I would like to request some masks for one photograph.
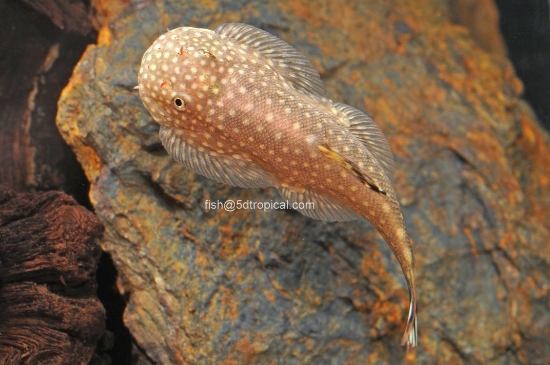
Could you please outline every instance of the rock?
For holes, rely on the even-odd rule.
[[[93,358],[94,364],[102,364],[101,359],[94,355],[94,351],[105,330],[105,317],[103,308],[96,295],[95,273],[100,252],[97,242],[104,229],[98,218],[67,196],[58,192],[19,194],[0,186],[0,364],[88,364]]]
[[[133,2],[122,10],[117,4],[102,3],[96,11],[104,20],[97,45],[88,48],[60,100],[57,122],[62,135],[73,148],[90,181],[92,205],[107,229],[102,247],[111,254],[119,272],[119,288],[129,299],[124,320],[139,345],[155,363],[295,364],[312,363],[397,363],[405,360],[421,363],[535,363],[550,356],[549,263],[550,163],[549,140],[520,96],[522,88],[508,60],[482,51],[464,28],[450,23],[446,2],[426,0],[422,3],[370,1],[353,4],[327,0],[314,7],[306,1],[256,3],[228,1],[205,3]],[[399,266],[383,240],[368,222],[327,223],[312,220],[293,211],[238,209],[234,211],[208,209],[206,202],[243,201],[267,202],[281,199],[273,189],[244,190],[217,183],[187,171],[170,158],[159,143],[158,129],[133,90],[142,53],[167,28],[185,26],[214,28],[227,21],[242,21],[268,30],[298,48],[320,71],[331,97],[369,112],[388,138],[397,162],[396,188],[414,244],[419,292],[420,347],[408,356],[399,346],[407,311],[407,289]]]
[[[499,13],[494,0],[451,0],[449,3],[449,14],[452,22],[465,26],[469,31],[472,37],[481,48],[487,52],[502,56],[506,56],[506,49],[504,41],[499,29]]]

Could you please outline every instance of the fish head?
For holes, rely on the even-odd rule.
[[[217,52],[222,52],[218,36],[211,30],[183,27],[168,32],[160,36],[143,55],[138,78],[139,94],[142,101],[156,122],[163,126],[194,130],[200,128],[203,122],[204,109],[214,104],[221,90],[219,72],[220,64],[216,62]]]

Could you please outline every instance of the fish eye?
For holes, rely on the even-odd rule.
[[[185,109],[186,105],[186,103],[184,99],[178,96],[175,96],[172,101],[174,105],[177,109],[181,110]]]

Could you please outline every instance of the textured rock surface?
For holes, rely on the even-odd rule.
[[[97,46],[87,49],[59,103],[58,126],[75,151],[92,184],[91,199],[107,230],[103,248],[111,253],[120,273],[119,286],[129,297],[125,321],[140,346],[157,363],[227,363],[395,363],[404,358],[421,363],[542,363],[550,357],[549,262],[548,256],[550,199],[550,139],[542,132],[525,104],[519,98],[521,86],[507,60],[487,54],[475,45],[464,28],[450,24],[445,1],[367,1],[354,5],[329,0],[316,3],[297,1],[280,2],[214,1],[184,5],[180,2],[135,2],[124,8],[104,3],[97,9],[104,22]],[[367,222],[329,223],[314,221],[292,211],[206,210],[205,200],[244,200],[265,201],[280,199],[272,189],[243,190],[219,184],[185,170],[170,159],[160,145],[155,126],[133,89],[142,52],[166,29],[184,25],[213,28],[226,21],[245,21],[278,35],[302,51],[321,72],[331,97],[369,112],[384,130],[396,155],[397,173],[396,186],[415,245],[419,291],[420,348],[407,357],[399,345],[407,307],[406,285],[396,261],[375,230]]]
[[[96,295],[95,273],[99,256],[101,252],[97,243],[103,233],[103,226],[97,217],[79,205],[71,198],[58,192],[18,194],[0,185],[0,364],[88,364],[93,357],[93,364],[103,363],[99,357],[92,355],[105,329],[104,310]]]

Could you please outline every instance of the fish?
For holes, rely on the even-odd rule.
[[[395,167],[391,149],[384,135],[370,116],[351,106],[330,100],[317,70],[298,50],[279,38],[251,25],[239,23],[226,23],[213,30],[189,27],[179,27],[159,36],[143,55],[139,71],[137,88],[142,102],[160,128],[159,135],[163,145],[173,159],[192,171],[222,183],[245,188],[275,187],[282,196],[307,217],[327,221],[347,221],[364,218],[374,226],[389,246],[400,264],[408,286],[410,303],[405,330],[401,343],[408,350],[417,346],[417,297],[413,254],[411,242],[393,185]]]

